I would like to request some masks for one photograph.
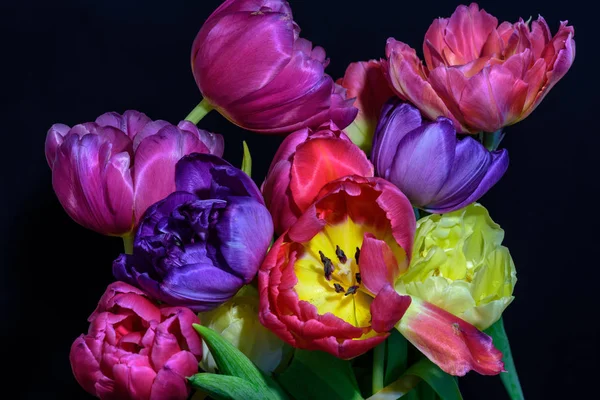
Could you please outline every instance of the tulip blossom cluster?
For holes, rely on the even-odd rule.
[[[382,58],[351,63],[337,82],[324,71],[329,62],[324,49],[302,37],[289,4],[282,0],[226,0],[203,22],[191,48],[191,72],[204,99],[177,125],[149,118],[139,111],[111,112],[72,127],[55,123],[47,133],[45,150],[57,199],[70,217],[80,225],[104,235],[124,237],[125,253],[113,255],[112,271],[116,281],[109,284],[88,321],[89,331],[75,339],[69,357],[75,379],[85,391],[101,399],[189,399],[194,389],[213,398],[312,398],[327,399],[332,383],[345,385],[354,398],[403,396],[417,384],[416,375],[426,374],[422,387],[441,398],[456,398],[459,389],[454,377],[473,371],[483,375],[507,374],[503,380],[511,398],[523,398],[502,320],[502,312],[513,302],[517,271],[509,250],[503,246],[504,232],[480,203],[509,169],[508,149],[498,147],[504,128],[528,116],[571,67],[575,56],[574,28],[563,21],[554,37],[542,16],[532,22],[501,23],[475,4],[459,6],[450,18],[436,18],[424,35],[424,65],[412,47],[392,38],[381,44]],[[251,158],[246,146],[241,169],[222,158],[227,132],[212,134],[195,126],[212,108],[238,126],[257,133],[285,135],[264,178],[251,177]],[[347,361],[373,353],[372,388],[357,390],[356,381],[364,381],[365,367]],[[308,389],[296,382],[311,379]]]

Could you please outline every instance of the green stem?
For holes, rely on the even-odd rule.
[[[124,245],[124,250],[126,254],[133,254],[133,250],[134,234],[133,233],[122,236],[122,238]]]
[[[213,110],[213,106],[210,104],[206,98],[204,98],[188,115],[185,119],[192,122],[192,123],[196,124],[208,113]]]
[[[376,393],[383,389],[384,385],[384,367],[386,343],[384,342],[375,347],[373,355],[373,361],[372,384],[372,393]]]
[[[500,377],[511,399],[512,400],[524,400],[524,395],[519,380],[510,347],[508,338],[505,331],[502,318],[501,318],[484,332],[488,333],[493,339],[494,345],[502,352],[503,356],[504,367],[507,372],[501,373]]]
[[[498,131],[490,133],[486,132],[481,135],[481,141],[485,148],[490,151],[494,151],[498,149],[499,145],[504,137],[502,129],[498,130]]]

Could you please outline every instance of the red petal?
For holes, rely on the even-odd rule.
[[[387,283],[379,292],[371,304],[370,308],[372,319],[371,325],[373,330],[377,332],[388,332],[398,323],[405,313],[411,303],[411,297],[407,296],[399,295],[391,285]]]

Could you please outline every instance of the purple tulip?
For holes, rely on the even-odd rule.
[[[390,181],[400,188],[414,206],[432,213],[446,213],[462,208],[478,200],[502,177],[508,167],[508,152],[504,149],[490,152],[481,144],[469,136],[459,141],[451,120],[439,116],[435,122],[423,121],[419,110],[406,103],[400,103],[396,98],[385,103],[375,134],[372,153],[372,159],[378,175]]]
[[[353,107],[353,99],[347,99],[345,90],[323,72],[328,63],[323,47],[313,47],[308,40],[299,38],[300,29],[294,21],[288,2],[280,0],[226,0],[204,23],[193,44],[191,59],[194,77],[205,99],[222,114],[236,124],[249,130],[265,133],[287,133],[306,127],[316,128],[323,123],[330,120],[343,129],[353,121],[358,110]]]
[[[127,111],[122,115],[111,113],[103,114],[94,121],[70,127],[60,124],[53,125],[47,135],[45,148],[47,161],[51,168],[53,187],[60,202],[71,218],[84,227],[106,235],[126,235],[132,230],[146,209],[175,190],[174,176],[176,162],[183,156],[195,152],[223,155],[223,136],[200,130],[189,121],[181,121],[177,127],[163,120],[152,121],[145,114],[135,111]]]
[[[243,286],[253,279],[267,251],[273,235],[273,223],[257,186],[245,173],[218,157],[206,154],[194,154],[183,158],[176,165],[176,185],[177,191],[150,207],[144,215],[135,236],[133,255],[122,254],[113,264],[113,272],[116,278],[141,288],[155,298],[171,305],[186,306],[197,312],[211,310],[231,298]]]

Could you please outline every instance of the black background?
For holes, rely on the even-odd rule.
[[[194,38],[202,23],[221,1],[127,1],[121,0],[41,1],[3,1],[0,9],[2,46],[1,191],[2,236],[0,241],[2,313],[1,364],[10,371],[2,389],[15,388],[18,398],[87,398],[72,376],[68,359],[70,343],[89,326],[86,321],[111,278],[111,262],[123,248],[119,239],[100,236],[71,222],[52,192],[50,170],[44,158],[44,141],[47,130],[55,121],[70,125],[90,121],[106,111],[141,110],[154,119],[163,119],[177,123],[201,100],[190,70],[189,52]],[[510,248],[519,274],[515,300],[505,313],[505,322],[527,399],[583,398],[591,381],[597,375],[598,259],[596,210],[599,150],[597,24],[595,13],[582,2],[514,1],[485,1],[479,4],[503,22],[543,15],[555,33],[560,20],[568,19],[576,31],[577,55],[573,67],[530,117],[510,128],[503,144],[510,151],[511,166],[504,177],[481,201],[507,233],[504,244]],[[424,34],[434,17],[450,15],[459,3],[454,1],[395,1],[291,0],[295,21],[302,27],[302,36],[325,48],[332,62],[326,71],[335,78],[342,76],[348,62],[383,57],[386,38],[392,36],[420,50]],[[201,121],[200,127],[226,136],[225,158],[238,166],[241,160],[241,139],[247,140],[254,158],[254,179],[260,182],[281,139],[245,132],[214,112]],[[481,377],[472,373],[460,381],[465,399],[507,399],[498,377]]]

